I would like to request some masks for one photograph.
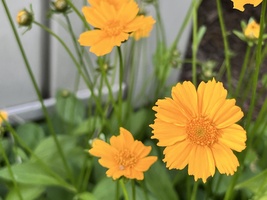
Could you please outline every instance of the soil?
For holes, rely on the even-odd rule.
[[[199,8],[198,19],[198,25],[204,25],[208,28],[201,42],[198,50],[197,59],[204,62],[209,60],[216,61],[216,66],[215,71],[219,71],[220,66],[223,64],[225,57],[224,52],[224,48],[219,20],[217,11],[216,6],[216,0],[203,0]],[[233,34],[233,30],[237,30],[242,32],[240,21],[243,20],[247,22],[252,16],[259,24],[260,19],[261,5],[254,7],[251,5],[246,5],[244,13],[238,10],[233,9],[233,5],[231,0],[221,0],[226,29],[229,34],[228,39],[230,48],[234,55],[231,59],[232,87],[235,88],[237,84],[239,76],[243,62],[247,44],[239,39],[236,35]],[[255,113],[254,117],[256,117],[261,107],[264,100],[267,96],[266,88],[264,88],[260,80],[257,89],[257,93],[261,93],[260,97],[257,101],[257,105],[255,109]],[[189,64],[184,64],[181,77],[182,80],[192,80],[192,66]],[[259,81],[264,73],[267,75],[267,60],[266,58],[261,68],[260,76]],[[188,51],[186,54],[186,58],[189,59],[192,57],[191,42],[190,40],[188,47]],[[243,108],[248,109],[250,102],[249,98],[246,102],[242,102]],[[224,81],[224,85],[227,89],[226,72],[222,77],[220,81]],[[253,69],[252,69],[250,74],[244,81],[244,85],[253,73]],[[201,74],[201,67],[198,67],[198,74]]]
[[[203,0],[199,8],[198,19],[198,24],[207,26],[207,30],[200,44],[197,57],[198,57],[198,60],[203,61],[211,60],[216,61],[218,69],[222,65],[225,57],[224,52],[224,48],[216,5],[216,0]],[[240,24],[241,20],[248,21],[250,17],[253,17],[258,23],[260,18],[261,5],[254,7],[251,5],[246,5],[244,13],[238,10],[233,9],[233,5],[231,0],[221,0],[222,9],[226,28],[229,33],[228,37],[230,48],[235,55],[231,60],[231,65],[233,77],[238,77],[244,56],[245,52],[247,46],[245,42],[241,41],[237,36],[233,34],[233,30],[237,30],[241,31],[241,26]],[[191,80],[191,65],[185,64],[183,72],[182,79],[186,80]],[[190,42],[186,58],[191,59],[191,42]],[[267,72],[267,67],[265,67],[265,72]]]

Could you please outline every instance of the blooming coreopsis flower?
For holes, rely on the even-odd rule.
[[[112,136],[110,139],[110,144],[107,143],[99,139],[95,139],[93,142],[93,147],[88,152],[94,156],[100,157],[99,162],[102,166],[108,168],[106,173],[108,177],[112,177],[115,180],[123,176],[127,178],[132,179],[142,180],[144,177],[144,172],[148,170],[153,163],[157,160],[157,156],[147,156],[151,150],[151,146],[145,146],[142,142],[135,140],[130,132],[123,128],[120,128],[120,136]]]
[[[133,1],[127,1],[123,3],[116,9],[115,6],[107,1],[102,0],[97,6],[87,7],[83,7],[82,12],[83,12],[88,23],[92,25],[96,29],[85,32],[80,35],[79,42],[82,46],[91,46],[90,51],[94,53],[98,56],[104,55],[110,53],[114,46],[120,46],[122,42],[128,39],[130,33],[135,31],[139,28],[142,23],[143,22],[136,17],[139,10],[138,5]]]
[[[187,81],[180,83],[173,87],[172,92],[172,98],[159,99],[153,109],[157,112],[154,124],[150,125],[153,129],[153,134],[152,138],[158,139],[158,146],[166,147],[163,152],[165,156],[163,161],[166,162],[166,166],[170,169],[184,169],[188,164],[188,171],[189,175],[194,175],[195,180],[200,178],[205,182],[208,177],[214,175],[216,166],[221,174],[233,175],[237,168],[239,163],[232,150],[240,152],[246,147],[245,143],[246,139],[246,131],[239,125],[235,123],[243,117],[243,113],[239,107],[235,105],[235,99],[226,99],[227,93],[221,82],[216,82],[214,78],[212,81],[205,82],[201,82],[197,89],[191,82]]]
[[[119,10],[121,6],[125,3],[129,2],[129,0],[88,0],[88,2],[90,5],[94,7],[94,6],[98,6],[102,3],[100,2],[105,2],[109,4],[114,6],[115,8],[115,9]]]
[[[144,15],[141,15],[137,17],[143,22],[139,28],[134,32],[133,31],[132,35],[136,41],[137,40],[138,40],[143,37],[148,37],[153,27],[153,23],[154,25],[156,21],[150,16],[145,17]]]
[[[259,38],[260,30],[260,25],[253,19],[251,19],[244,30],[244,35],[249,39],[257,39]]]
[[[263,0],[232,0],[233,4],[234,4],[233,7],[233,8],[237,9],[241,11],[244,11],[244,5],[249,4],[251,4],[255,7],[259,5],[262,1]]]
[[[6,121],[8,117],[8,114],[4,111],[0,111],[0,127],[2,123],[5,119]]]

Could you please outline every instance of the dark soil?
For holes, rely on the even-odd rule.
[[[216,61],[218,69],[222,65],[225,57],[224,52],[224,48],[216,5],[216,0],[203,0],[199,8],[198,19],[199,20],[198,24],[207,26],[207,30],[200,44],[197,57],[198,57],[198,60],[203,61],[211,60]],[[248,21],[250,17],[253,17],[258,23],[260,18],[261,5],[254,7],[251,5],[246,5],[244,13],[238,10],[233,9],[233,5],[231,0],[221,0],[221,1],[226,28],[229,33],[228,39],[230,48],[235,55],[232,57],[231,62],[232,74],[236,79],[239,75],[242,63],[247,45],[245,42],[241,41],[238,37],[233,34],[233,30],[237,30],[241,31],[241,26],[240,24],[241,20]],[[191,80],[191,65],[186,64],[183,71],[182,78],[184,80]],[[191,57],[191,44],[190,42],[186,57],[190,59]],[[267,72],[267,67],[263,67],[266,69],[263,71]]]
[[[203,0],[199,8],[198,19],[198,25],[204,25],[208,28],[200,44],[197,56],[197,60],[204,62],[211,60],[216,62],[216,66],[215,71],[219,71],[220,68],[223,64],[225,57],[224,52],[224,48],[219,20],[217,11],[216,6],[216,0]],[[238,10],[233,9],[233,5],[231,0],[221,0],[221,1],[226,28],[229,34],[228,39],[230,48],[234,55],[231,60],[232,87],[235,88],[236,87],[239,76],[243,62],[247,44],[239,39],[236,35],[233,34],[233,30],[237,30],[242,31],[240,24],[241,20],[248,21],[251,16],[259,23],[260,20],[261,4],[255,8],[251,5],[246,5],[244,13]],[[257,105],[255,109],[254,117],[256,117],[262,105],[263,101],[267,98],[266,89],[263,88],[261,81],[259,81],[258,85],[258,89],[257,93],[261,93],[260,97],[257,101]],[[181,79],[184,80],[192,80],[192,66],[189,64],[185,64],[183,67]],[[259,80],[261,80],[262,75],[267,73],[267,63],[265,58],[265,61],[261,68],[260,76]],[[249,101],[250,94],[248,94],[248,99],[244,102],[241,101],[243,105],[242,107],[247,110],[250,104],[250,99]],[[190,59],[192,55],[191,44],[190,40],[188,47],[189,47],[186,56],[187,59]],[[225,72],[220,81],[223,81],[226,88],[228,88],[226,78],[226,74]],[[250,74],[246,78],[243,83],[246,84],[247,80],[252,76],[254,68],[252,69]],[[198,67],[198,77],[200,77],[201,71],[201,67]],[[237,103],[241,103],[240,102],[237,96]]]

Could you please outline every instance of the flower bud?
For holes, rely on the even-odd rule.
[[[20,11],[19,11],[17,15],[17,19],[16,17],[17,23],[21,26],[30,26],[33,20],[33,15],[25,9]]]
[[[260,25],[257,23],[256,22],[254,19],[251,19],[244,30],[244,35],[249,39],[258,39],[259,37],[260,29]]]
[[[56,12],[66,12],[69,8],[68,4],[66,0],[55,0],[57,1],[53,2],[53,5]]]

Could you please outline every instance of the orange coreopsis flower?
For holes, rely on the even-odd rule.
[[[165,156],[164,161],[169,169],[184,169],[188,164],[188,171],[189,175],[194,175],[195,180],[200,178],[205,182],[208,177],[214,175],[216,166],[221,174],[233,175],[237,168],[239,163],[232,150],[240,152],[245,149],[246,131],[239,125],[235,123],[243,117],[243,113],[239,107],[235,105],[235,99],[226,99],[227,93],[221,82],[216,82],[214,78],[212,81],[205,82],[201,82],[197,89],[191,82],[187,81],[180,83],[173,87],[172,92],[172,98],[159,99],[153,109],[157,112],[154,124],[150,125],[153,129],[153,134],[152,138],[158,139],[158,146],[166,147],[163,152]]]
[[[260,30],[260,26],[257,22],[256,24],[256,21],[252,19],[253,20],[250,20],[248,24],[244,30],[244,34],[247,38],[252,39],[257,39],[259,38]]]
[[[140,27],[134,32],[133,31],[132,36],[136,39],[134,40],[138,40],[143,37],[148,37],[153,27],[153,23],[154,25],[156,21],[150,16],[146,17],[144,15],[140,15],[139,17],[138,15],[138,19],[142,21],[142,23]]]
[[[81,34],[79,39],[79,43],[83,46],[91,46],[90,51],[94,53],[98,56],[104,55],[110,53],[114,46],[120,46],[122,42],[128,39],[130,33],[136,31],[140,27],[141,21],[136,18],[137,14],[139,10],[138,5],[133,1],[128,1],[120,6],[118,10],[111,4],[104,0],[99,3],[99,6],[87,7],[83,7],[82,12],[83,12],[88,23],[95,27],[95,30],[88,31]]]
[[[135,140],[130,132],[123,128],[120,128],[120,136],[112,136],[110,139],[110,144],[107,143],[99,139],[94,140],[93,147],[88,152],[94,156],[100,157],[99,162],[102,166],[108,168],[106,173],[108,177],[112,177],[115,180],[123,176],[127,178],[132,179],[142,180],[144,177],[144,172],[148,170],[153,163],[157,160],[157,156],[147,156],[151,150],[151,146],[145,146],[142,142]]]
[[[232,0],[233,4],[234,4],[233,7],[233,8],[237,9],[241,11],[244,11],[244,5],[249,4],[251,4],[255,7],[259,5],[262,1],[263,0]]]
[[[94,7],[98,6],[102,3],[100,2],[105,2],[109,4],[114,6],[115,8],[115,9],[119,10],[121,6],[125,3],[129,2],[129,0],[88,0],[89,4]]]

